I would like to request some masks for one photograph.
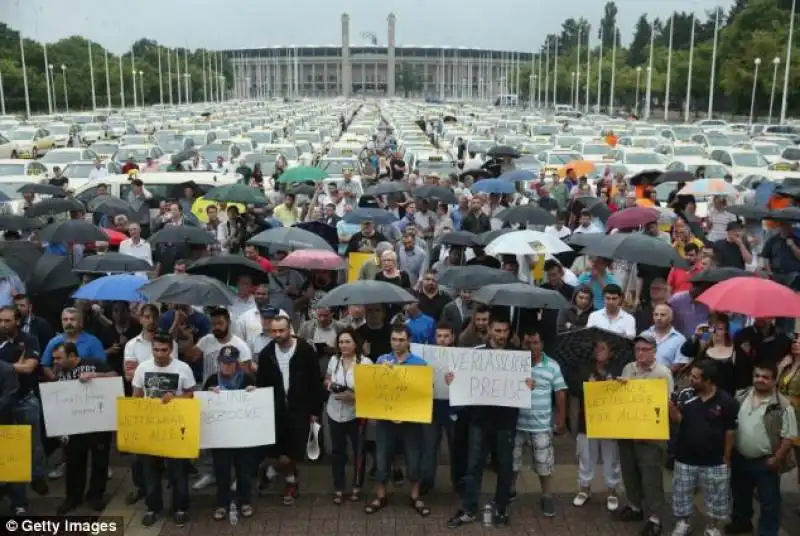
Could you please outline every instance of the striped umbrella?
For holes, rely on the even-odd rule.
[[[688,183],[685,187],[678,192],[679,195],[691,195],[699,197],[718,195],[731,196],[737,196],[737,191],[733,185],[727,182],[723,179],[705,178]]]

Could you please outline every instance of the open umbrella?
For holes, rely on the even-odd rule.
[[[129,255],[114,252],[111,252],[100,255],[93,255],[82,258],[77,264],[73,270],[77,273],[88,273],[92,274],[107,273],[119,273],[142,272],[150,271],[154,268],[145,260]]]
[[[764,207],[760,207],[752,205],[733,205],[726,208],[726,210],[732,214],[750,220],[758,220],[767,219],[769,216],[771,211]]]
[[[569,170],[573,170],[578,178],[584,176],[594,173],[596,171],[596,167],[593,162],[585,160],[576,160],[571,162],[570,162],[558,170],[558,175],[562,178],[566,176]]]
[[[397,218],[391,213],[386,210],[378,208],[358,208],[345,214],[343,220],[347,223],[351,223],[356,224],[371,221],[378,225],[386,225],[391,224],[397,221]]]
[[[554,235],[540,231],[526,230],[520,231],[516,231],[500,236],[486,246],[486,252],[490,255],[494,256],[499,255],[551,255],[571,251],[571,247]]]
[[[688,269],[689,265],[670,244],[660,239],[640,233],[605,235],[600,239],[586,246],[581,253],[585,255],[613,259],[625,260],[630,262],[639,263],[660,267],[675,267]]]
[[[469,265],[467,266],[455,266],[449,267],[439,274],[437,280],[440,285],[459,290],[476,290],[486,285],[492,284],[513,283],[519,280],[517,275],[507,271],[480,265]]]
[[[7,214],[0,214],[0,229],[18,231],[26,231],[40,228],[43,226],[40,221],[19,215]]]
[[[614,332],[594,327],[565,332],[558,335],[556,344],[557,350],[554,355],[562,368],[565,377],[574,377],[578,375],[586,362],[594,359],[594,346],[597,341],[604,341],[609,345],[611,358],[606,370],[613,376],[619,376],[624,366],[634,360],[634,345],[633,340]]]
[[[364,191],[364,195],[371,196],[378,196],[404,192],[408,191],[408,186],[402,183],[393,181],[385,181],[368,188]]]
[[[453,191],[448,188],[437,186],[426,185],[415,189],[413,192],[413,196],[418,199],[432,199],[444,204],[457,204],[458,200]]]
[[[496,179],[484,179],[475,183],[472,188],[473,192],[478,193],[501,194],[512,194],[516,192],[514,184],[507,181],[495,178]]]
[[[163,285],[159,280],[164,277],[155,279],[141,287],[139,291],[151,301],[173,304],[201,306],[229,306],[236,303],[237,298],[225,284],[213,278],[201,275],[181,274],[176,277],[171,277],[167,285]]]
[[[335,288],[317,302],[316,307],[337,307],[353,305],[386,304],[403,304],[416,302],[417,298],[399,286],[388,282],[369,280],[364,280],[345,284]]]
[[[775,317],[800,317],[800,295],[790,288],[771,280],[757,277],[735,277],[716,284],[698,296],[696,300],[708,306],[710,310],[728,313],[737,313],[756,318]]]
[[[86,207],[83,203],[73,198],[49,198],[36,203],[25,210],[25,216],[32,218],[42,216],[74,211],[85,211]]]
[[[29,278],[31,273],[32,268],[43,254],[40,248],[30,242],[16,241],[0,242],[0,256],[5,263],[21,277],[23,281]]]
[[[641,207],[632,207],[624,209],[613,214],[607,219],[606,226],[609,229],[632,229],[644,226],[648,224],[656,222],[660,218],[661,213],[658,209]]]
[[[720,195],[734,197],[738,193],[735,187],[723,179],[708,178],[704,178],[690,182],[679,191],[677,195],[692,195],[696,197],[704,197],[716,195]]]
[[[347,264],[342,257],[335,253],[325,250],[320,250],[306,249],[292,252],[279,262],[279,267],[306,270],[341,270],[347,268]]]
[[[79,286],[81,282],[73,272],[72,267],[72,259],[67,256],[62,256],[45,253],[36,263],[32,268],[31,275],[26,284],[27,290],[29,294],[38,295]]]
[[[662,175],[662,172],[658,170],[646,170],[635,174],[630,179],[630,184],[634,186],[645,185],[650,185],[654,184],[656,180]]]
[[[526,205],[518,205],[507,208],[497,214],[496,218],[505,223],[525,225],[554,225],[557,219],[551,213],[536,205],[532,204]]]
[[[49,195],[55,197],[66,197],[66,191],[61,187],[49,184],[41,183],[28,183],[18,188],[17,193],[28,194]]]
[[[496,229],[491,231],[487,231],[478,235],[477,236],[477,242],[476,240],[478,246],[485,247],[498,237],[508,233],[513,232],[513,229],[506,228],[504,229]]]
[[[574,233],[563,240],[572,248],[576,250],[581,250],[587,246],[595,244],[603,239],[607,235],[597,232],[599,233]]]
[[[704,283],[715,284],[736,277],[752,277],[756,275],[754,274],[738,268],[730,267],[724,267],[720,268],[713,268],[707,269],[695,274],[690,278],[690,282],[695,283]]]
[[[101,213],[112,218],[120,214],[124,215],[130,220],[137,220],[137,213],[128,202],[116,197],[107,196],[93,199],[88,205],[89,212]]]
[[[149,241],[151,245],[158,244],[176,244],[199,245],[209,245],[213,243],[215,239],[210,233],[199,227],[183,225],[169,225],[164,227],[150,237]]]
[[[471,247],[477,244],[478,236],[474,233],[467,231],[456,231],[443,234],[438,240],[439,244],[450,246],[467,247]]]
[[[57,244],[79,243],[83,244],[98,241],[107,241],[107,236],[96,226],[83,220],[70,219],[54,223],[44,228],[41,232],[41,237],[44,241]]]
[[[265,205],[269,202],[261,191],[243,184],[234,184],[214,187],[203,195],[205,199],[219,202],[249,204],[258,205]]]
[[[569,302],[557,291],[540,288],[524,283],[510,283],[506,284],[491,284],[483,287],[472,293],[473,301],[491,306],[500,306],[517,307],[533,309],[552,309],[559,310],[568,306]]]
[[[498,179],[505,180],[511,182],[523,182],[532,181],[537,178],[537,173],[534,173],[533,171],[521,169],[516,169],[504,173],[499,176]]]
[[[308,221],[295,224],[294,227],[308,231],[324,239],[329,244],[333,251],[338,251],[339,243],[338,233],[335,226],[329,225],[321,221]]]
[[[800,207],[791,206],[784,208],[769,211],[768,215],[768,219],[775,221],[790,222],[800,222]]]
[[[459,180],[464,180],[468,175],[474,179],[479,179],[488,178],[493,176],[492,172],[485,169],[470,169],[465,171],[464,171],[459,174]]]
[[[196,261],[187,267],[187,273],[211,277],[227,284],[235,284],[238,278],[242,276],[249,276],[255,284],[269,283],[269,275],[257,262],[240,255],[218,255],[212,256],[204,257]]]
[[[334,251],[330,244],[322,237],[307,230],[294,226],[296,227],[283,227],[266,230],[256,235],[246,243],[270,249],[290,251],[301,249],[318,249]]]
[[[101,277],[90,282],[78,289],[71,298],[98,301],[118,301],[135,302],[140,303],[148,300],[139,290],[148,281],[146,277],[132,274],[116,274]]]
[[[293,183],[310,181],[319,182],[330,176],[325,170],[317,167],[303,166],[298,167],[290,168],[283,172],[278,179],[277,183]]]
[[[695,180],[697,178],[693,174],[687,171],[677,170],[672,170],[664,172],[654,180],[653,184],[654,186],[660,184],[670,182],[683,182],[687,183]]]
[[[611,210],[603,200],[592,196],[582,196],[576,198],[575,202],[579,204],[593,216],[598,218],[605,223],[612,214]]]
[[[516,149],[512,147],[505,145],[499,145],[490,148],[487,152],[487,156],[494,158],[518,158],[521,156],[520,152]]]

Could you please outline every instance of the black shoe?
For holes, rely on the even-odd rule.
[[[744,521],[734,521],[726,525],[725,530],[725,535],[748,534],[753,534],[753,527],[752,522]]]
[[[144,490],[138,489],[132,491],[126,496],[124,500],[125,504],[129,506],[135,504],[144,499],[146,494],[145,494]]]
[[[660,536],[662,532],[662,527],[660,523],[656,523],[650,520],[648,520],[642,529],[639,533],[640,536]]]
[[[454,529],[473,522],[476,520],[476,517],[472,514],[463,510],[459,510],[453,517],[448,520],[447,525],[448,528]]]
[[[374,466],[370,468],[368,472],[368,476],[370,480],[374,481],[376,477],[377,468]]]
[[[492,521],[495,528],[506,528],[510,526],[510,519],[508,514],[506,510],[505,512],[496,512],[494,513]]]
[[[156,512],[152,511],[147,511],[143,516],[141,522],[142,526],[147,527],[153,526],[158,520],[158,516]]]
[[[74,501],[69,499],[65,499],[58,507],[56,511],[56,516],[63,516],[73,511],[78,508],[82,504],[78,501]]]
[[[518,496],[517,491],[515,490],[511,492],[509,496],[509,502],[513,502],[512,503],[517,500]]]
[[[393,472],[393,483],[395,487],[402,487],[405,483],[405,477],[403,471],[399,469],[395,469]]]
[[[87,498],[86,502],[89,507],[94,511],[98,512],[102,512],[105,508],[106,504],[102,497],[97,498]]]
[[[420,496],[424,496],[428,494],[433,489],[433,485],[424,482],[420,484],[420,488],[419,492]]]
[[[31,487],[37,494],[41,496],[49,494],[49,487],[45,479],[40,478],[32,481],[31,483]]]
[[[643,511],[639,510],[635,510],[629,506],[626,506],[616,512],[612,517],[615,521],[626,522],[638,522],[644,520],[644,515]]]

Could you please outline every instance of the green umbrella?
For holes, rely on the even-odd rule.
[[[222,202],[261,205],[268,204],[268,201],[260,190],[241,184],[230,184],[216,187],[208,191],[203,197],[207,200]]]
[[[328,177],[329,175],[326,171],[317,167],[302,166],[298,167],[290,168],[283,172],[278,179],[278,183],[294,183],[310,181],[319,182]]]

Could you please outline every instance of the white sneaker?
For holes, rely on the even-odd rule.
[[[235,480],[231,483],[230,490],[231,492],[235,492],[237,488],[237,481]]]
[[[609,512],[616,512],[619,508],[619,498],[615,495],[609,495],[606,500],[606,507]]]
[[[681,519],[676,524],[670,536],[686,536],[690,533],[691,527],[690,523],[687,520]]]
[[[575,497],[572,502],[573,506],[578,507],[582,507],[588,502],[590,498],[590,494],[584,491],[580,491]]]
[[[709,527],[704,530],[704,536],[722,536],[722,534],[719,528],[715,527]]]
[[[204,489],[209,486],[215,483],[215,478],[211,475],[207,474],[200,477],[192,486],[193,490],[198,491]]]
[[[59,463],[55,468],[48,473],[48,478],[52,480],[56,480],[62,478],[65,472],[65,463]]]
[[[107,474],[107,479],[111,479],[113,477],[113,473],[112,469],[108,469]]]

